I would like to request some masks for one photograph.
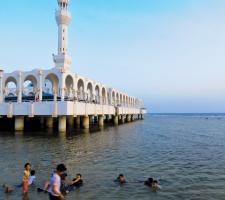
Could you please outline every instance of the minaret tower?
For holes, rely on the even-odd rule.
[[[71,16],[69,11],[68,10],[69,0],[57,0],[59,6],[57,11],[56,12],[56,20],[58,27],[58,53],[57,55],[53,55],[53,58],[55,65],[56,68],[60,68],[69,69],[71,64],[71,59],[68,54],[68,26],[71,20]]]

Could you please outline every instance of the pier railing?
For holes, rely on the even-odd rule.
[[[127,107],[140,108],[141,106],[139,105],[131,104],[123,102],[122,102],[118,99],[113,99],[111,100],[104,96],[90,94],[82,91],[78,91],[73,94],[67,95],[62,99],[62,97],[57,95],[58,94],[42,94],[42,99],[40,99],[40,96],[36,93],[33,94],[35,95],[30,95],[28,96],[23,94],[22,97],[21,102],[51,102],[55,101],[60,102],[58,101],[76,102],[80,102],[92,104],[107,105],[113,106],[116,107]],[[16,95],[12,95],[12,93],[9,93],[11,94],[4,97],[4,102],[9,103],[14,103],[19,102],[18,100],[18,96]]]

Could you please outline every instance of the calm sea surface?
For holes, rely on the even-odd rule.
[[[22,179],[24,162],[30,161],[36,170],[37,181],[37,185],[41,186],[45,180],[49,179],[52,171],[57,163],[66,163],[68,170],[68,175],[72,176],[79,172],[83,175],[84,183],[83,187],[70,193],[66,197],[67,200],[81,199],[88,200],[113,199],[180,200],[225,200],[225,115],[148,115],[145,120],[123,125],[118,127],[110,127],[98,132],[86,133],[78,131],[72,131],[67,134],[47,133],[41,133],[35,132],[22,134],[6,133],[0,133],[0,184],[7,183],[14,185],[19,184]],[[162,190],[155,192],[138,182],[149,177],[153,177],[159,180]],[[0,188],[0,199],[14,200],[18,200],[22,199],[20,188],[10,195],[5,195],[2,188]],[[47,194],[41,193],[37,193],[35,189],[30,189],[29,194],[29,200],[43,200],[48,199]],[[127,179],[128,183],[122,187],[113,182],[114,178],[120,173],[124,173]]]

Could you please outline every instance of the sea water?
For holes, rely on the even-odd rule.
[[[52,172],[57,164],[64,162],[68,169],[68,178],[73,178],[77,173],[81,173],[85,184],[80,188],[73,191],[66,195],[66,199],[70,200],[79,199],[83,200],[128,199],[183,200],[225,200],[225,115],[201,114],[164,114],[146,115],[144,121],[138,121],[116,127],[107,127],[103,130],[87,132],[79,130],[71,130],[66,134],[62,134],[49,132],[7,133],[0,133],[0,184],[7,183],[13,185],[17,185],[21,183],[23,174],[23,167],[26,162],[32,163],[32,167],[36,170],[37,181],[35,186],[42,186],[46,180],[49,180]],[[18,200],[22,199],[22,188],[18,188],[11,194],[5,195],[3,189],[0,187],[0,199],[14,200]],[[155,191],[143,185],[142,181],[146,180],[149,176],[158,180],[163,189]],[[43,200],[48,199],[48,195],[44,193],[40,193],[36,192],[36,187],[30,188],[28,196],[30,200]],[[125,185],[121,186],[113,181],[121,172],[126,176],[127,182]]]

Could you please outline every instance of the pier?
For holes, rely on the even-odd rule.
[[[103,128],[105,123],[112,122],[116,125],[121,124],[139,119],[144,119],[144,115],[146,111],[143,107],[143,101],[135,97],[131,96],[125,93],[94,80],[82,76],[76,73],[72,72],[71,68],[72,60],[68,53],[68,27],[71,19],[71,15],[68,9],[69,4],[69,0],[58,0],[58,9],[56,12],[56,20],[58,27],[58,51],[57,55],[53,55],[53,59],[55,66],[49,70],[45,70],[40,68],[29,71],[15,71],[7,74],[4,70],[0,70],[0,116],[4,119],[13,120],[15,132],[24,130],[27,119],[34,119],[39,120],[40,124],[48,128],[52,128],[57,124],[59,132],[64,132],[70,127],[77,126],[88,130],[92,121]]]

